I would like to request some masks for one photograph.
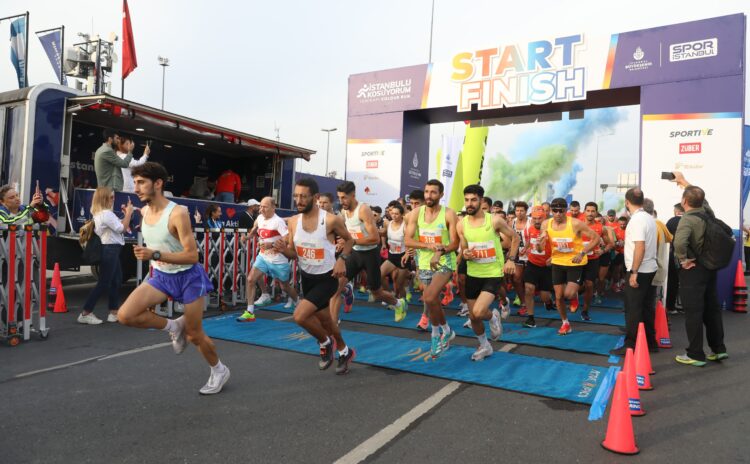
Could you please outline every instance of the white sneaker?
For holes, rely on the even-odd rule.
[[[507,319],[510,314],[510,305],[508,304],[506,305],[500,304],[500,315],[502,319]]]
[[[92,312],[85,316],[82,312],[79,316],[78,315],[77,322],[82,324],[97,325],[104,323],[101,319],[97,318],[93,312]]]
[[[469,312],[469,309],[467,304],[465,303],[463,303],[457,315],[459,317],[464,317],[468,316]]]
[[[489,325],[490,327],[491,336],[493,340],[498,341],[501,337],[503,332],[503,328],[501,320],[501,316],[497,309],[492,311],[492,318]]]
[[[206,384],[199,391],[201,395],[210,395],[219,393],[230,377],[230,372],[229,368],[225,366],[223,370],[215,374],[212,372]]]
[[[254,303],[254,305],[263,305],[271,303],[272,301],[270,294],[266,293],[263,293]]]
[[[472,328],[471,323],[471,321],[468,317],[467,319],[463,325],[464,328],[468,328],[470,329]]]
[[[173,351],[174,349],[175,354],[181,354],[185,349],[187,345],[187,341],[184,328],[185,325],[184,320],[184,315],[175,320],[175,322],[178,326],[178,330],[175,332],[169,332],[169,335],[172,341]]]
[[[372,292],[368,292],[368,303],[374,303],[375,301],[374,294],[373,296]]]
[[[493,352],[492,346],[488,343],[485,345],[480,345],[472,355],[471,358],[472,361],[481,361],[485,358],[491,356]]]
[[[288,298],[287,302],[284,306],[285,309],[288,309],[297,304],[297,302],[291,298]]]
[[[112,323],[117,323],[118,321],[117,315],[115,314],[109,313],[107,317],[107,322]]]

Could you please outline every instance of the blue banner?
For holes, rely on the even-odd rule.
[[[743,160],[742,183],[742,210],[744,211],[750,192],[750,126],[746,125],[744,127],[744,139]]]
[[[58,81],[64,83],[62,84],[67,85],[67,81],[66,77],[62,75],[62,56],[63,52],[62,47],[62,31],[59,29],[42,35],[37,35],[40,41],[56,74]]]
[[[19,88],[23,88],[28,86],[26,58],[26,28],[27,26],[25,17],[23,17],[11,22],[10,29],[11,60],[15,68],[18,79]]]

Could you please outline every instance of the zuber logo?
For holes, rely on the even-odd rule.
[[[366,163],[366,168],[369,169],[377,169],[378,167],[378,160],[368,160]]]
[[[695,143],[679,143],[679,154],[700,154],[702,151],[702,145],[699,141]]]

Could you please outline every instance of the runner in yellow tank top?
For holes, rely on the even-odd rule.
[[[567,204],[566,200],[562,198],[555,198],[551,203],[552,218],[546,220],[542,226],[542,233],[537,245],[538,251],[542,250],[549,239],[552,251],[552,277],[558,311],[562,320],[562,324],[558,334],[563,335],[570,333],[572,329],[567,318],[566,299],[571,301],[571,312],[575,312],[578,307],[578,292],[583,282],[583,273],[584,267],[587,263],[587,254],[600,244],[600,237],[583,222],[575,218],[566,216]],[[584,248],[582,236],[586,237],[590,241]]]
[[[429,313],[432,326],[432,356],[437,357],[449,348],[450,342],[456,336],[447,323],[441,302],[440,293],[445,285],[450,281],[455,270],[455,253],[459,243],[456,230],[457,218],[456,214],[452,209],[439,205],[444,192],[443,184],[434,178],[427,182],[424,192],[425,205],[409,214],[406,220],[405,245],[417,250],[419,257],[419,278],[426,286],[423,296],[424,301]],[[430,226],[430,230],[420,231],[419,223]],[[439,222],[440,217],[444,217],[443,222]]]

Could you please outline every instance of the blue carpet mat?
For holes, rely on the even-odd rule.
[[[469,359],[475,348],[454,346],[436,361],[430,357],[430,342],[397,337],[350,331],[341,331],[348,344],[356,349],[357,355],[355,362],[402,371],[564,400],[591,405],[606,376],[608,368],[499,352],[481,362],[473,362]],[[236,323],[232,314],[203,320],[203,325],[207,334],[214,338],[303,353],[317,356],[319,351],[318,343],[295,323],[260,319],[252,323]],[[310,369],[318,369],[311,359]],[[351,373],[356,376],[356,364]],[[329,372],[320,375],[334,375]]]
[[[575,313],[568,312],[568,319],[572,322],[581,322],[587,324],[597,324],[625,327],[624,313],[611,311],[598,311],[591,309],[589,311],[590,321],[584,321],[581,317],[582,307]],[[561,318],[557,310],[548,311],[543,305],[535,305],[535,319],[547,319],[560,320]],[[517,317],[519,308],[512,307],[511,314]]]
[[[570,335],[562,336],[557,334],[557,328],[546,327],[526,328],[519,324],[507,323],[503,322],[504,331],[501,341],[508,343],[514,343],[609,356],[609,351],[618,346],[622,336],[574,330]],[[398,323],[394,321],[394,312],[383,308],[355,305],[351,313],[340,312],[341,320],[346,321],[400,328],[418,331],[416,325],[419,321],[421,313],[409,312],[404,320]],[[449,318],[448,323],[458,336],[476,338],[475,334],[471,329],[462,327],[465,319],[461,318]],[[293,308],[285,309],[283,303],[259,308],[259,309],[292,314]],[[486,332],[489,337],[489,324],[485,323]]]

